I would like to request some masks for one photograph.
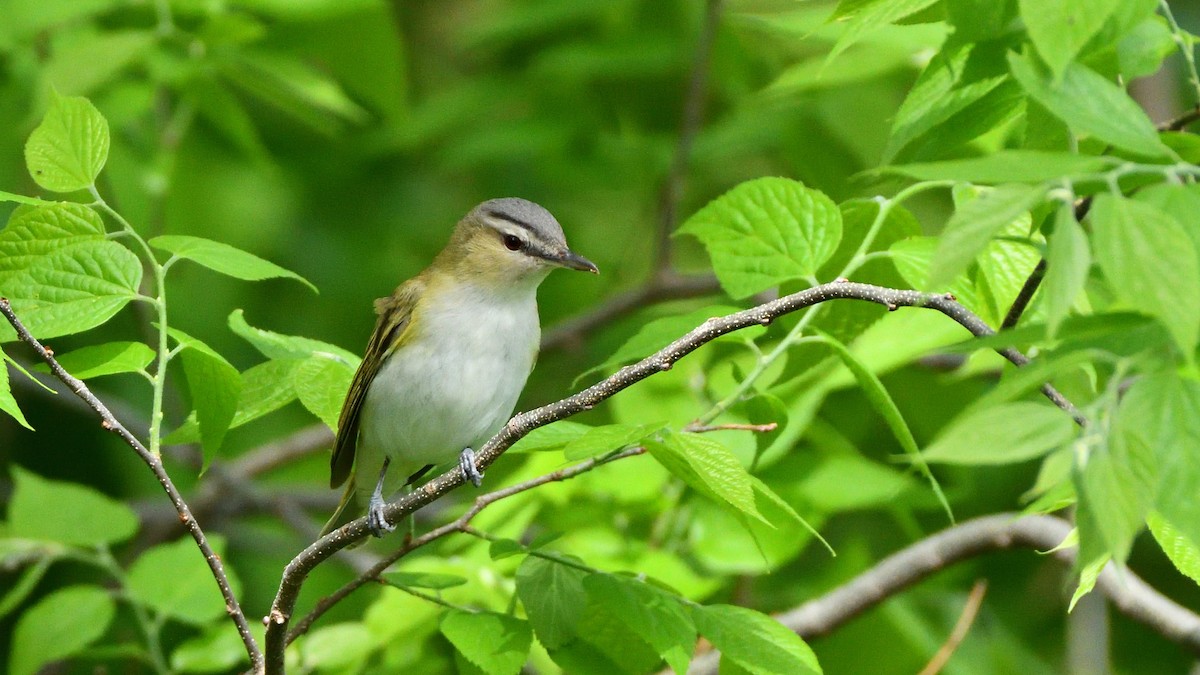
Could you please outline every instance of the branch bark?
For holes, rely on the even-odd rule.
[[[52,352],[33,336],[15,314],[7,298],[0,298],[0,311],[14,328],[19,338],[31,347],[48,364],[52,373],[100,416],[102,428],[114,433],[133,449],[152,472],[168,496],[182,523],[197,545],[215,579],[226,604],[226,611],[235,624],[255,671],[261,671],[264,661],[263,654],[253,636],[243,611],[231,587],[221,559],[212,548],[186,502],[166,471],[159,456],[149,451],[111,412],[103,402],[90,391],[86,384],[66,371],[54,357]]]
[[[994,335],[994,330],[949,295],[894,289],[840,280],[807,289],[743,311],[711,319],[642,361],[623,368],[609,378],[562,400],[515,416],[477,452],[477,464],[484,470],[519,439],[534,429],[594,407],[624,389],[656,373],[668,370],[681,358],[719,336],[753,325],[767,325],[779,317],[822,302],[839,299],[853,299],[877,303],[894,310],[900,307],[919,307],[939,311],[980,337]],[[308,546],[287,565],[269,615],[263,620],[266,624],[266,666],[269,673],[282,672],[289,623],[305,579],[316,566],[346,546],[369,535],[365,516],[351,522]],[[461,472],[455,469],[447,472],[385,507],[385,514],[390,522],[397,522],[405,516],[445,495],[463,483]],[[1054,403],[1081,423],[1086,421],[1069,401],[1048,384],[1041,390]],[[1025,365],[1029,360],[1016,349],[1003,348],[996,351],[1018,366]]]

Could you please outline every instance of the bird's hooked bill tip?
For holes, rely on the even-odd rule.
[[[557,261],[565,268],[581,271],[586,271],[595,274],[599,273],[598,267],[592,262],[586,258],[570,251],[566,251]]]

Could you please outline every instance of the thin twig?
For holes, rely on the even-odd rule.
[[[983,601],[987,588],[987,580],[980,579],[976,581],[968,595],[967,600],[959,617],[949,637],[925,667],[920,671],[919,675],[937,675],[948,662],[966,636],[974,622]]]
[[[712,425],[690,425],[683,430],[693,433],[703,433],[727,430],[732,430],[749,431],[759,433],[768,433],[774,431],[778,428],[778,423],[773,422],[762,424],[731,423]]]
[[[1072,530],[1071,524],[1060,518],[1044,515],[1023,516],[1015,513],[1002,513],[966,521],[928,537],[886,558],[845,584],[776,618],[784,625],[809,640],[826,635],[880,603],[922,580],[959,562],[994,551],[1022,548],[1053,552],[1047,555],[1072,568],[1076,555],[1076,548],[1057,548]],[[1125,615],[1144,624],[1195,655],[1200,656],[1200,616],[1161,594],[1128,569],[1117,572],[1110,563],[1098,577],[1096,587]],[[697,675],[716,673],[720,653],[711,652],[695,660],[688,672]]]
[[[503,499],[552,482],[559,482],[573,478],[604,464],[645,453],[644,448],[635,447],[608,456],[593,458],[579,464],[549,473],[506,488],[479,496],[465,513],[455,520],[410,540],[404,545],[331,594],[319,600],[313,610],[297,622],[286,638],[289,644],[299,636],[305,633],[320,616],[353,592],[367,583],[378,580],[381,574],[394,563],[417,549],[452,533],[466,531],[472,519],[488,506]]]
[[[649,357],[624,368],[602,381],[560,401],[515,416],[491,439],[478,450],[476,459],[480,469],[486,469],[516,441],[534,429],[592,408],[622,390],[656,373],[668,370],[686,355],[718,337],[749,326],[769,324],[781,316],[824,302],[837,299],[852,299],[882,304],[891,311],[901,307],[919,307],[939,311],[980,337],[993,335],[994,331],[978,317],[947,294],[935,294],[889,288],[841,280],[817,286],[723,317],[714,317]],[[299,553],[285,568],[277,594],[267,619],[266,646],[267,671],[272,673],[281,672],[288,625],[301,589],[309,573],[318,565],[346,546],[370,535],[364,516],[353,521],[318,540]],[[461,472],[454,468],[384,507],[384,515],[391,522],[396,522],[460,486],[464,480]],[[1049,384],[1042,386],[1043,394],[1082,425],[1087,421],[1071,403]],[[1001,348],[996,351],[1016,365],[1023,367],[1029,360],[1015,348]]]
[[[1048,264],[1044,258],[1039,260],[1037,264],[1026,279],[1003,320],[1001,326],[1002,330],[1015,327],[1034,296],[1044,278]]]
[[[102,428],[114,433],[133,449],[150,469],[168,496],[180,519],[198,546],[215,579],[226,604],[226,611],[235,624],[254,669],[258,671],[263,668],[264,657],[252,635],[246,618],[232,589],[220,558],[212,548],[199,524],[194,518],[188,505],[165,470],[160,457],[149,450],[116,418],[102,401],[93,394],[83,382],[66,371],[43,344],[33,336],[15,314],[7,298],[0,298],[0,311],[14,328],[20,339],[34,349],[50,368],[52,373],[99,415]]]
[[[1186,127],[1200,119],[1200,105],[1197,106],[1175,118],[1157,125],[1158,131],[1181,131]]]

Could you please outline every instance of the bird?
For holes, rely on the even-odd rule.
[[[342,407],[330,463],[330,488],[346,485],[340,505],[320,533],[324,536],[360,513],[350,505],[366,506],[370,533],[379,538],[396,529],[384,516],[385,498],[417,480],[433,467],[457,459],[462,476],[478,487],[482,480],[473,451],[486,441],[508,420],[535,364],[541,337],[536,295],[539,285],[556,267],[599,274],[596,264],[569,249],[561,225],[549,211],[532,201],[511,197],[485,200],[459,220],[446,246],[420,274],[400,284],[390,296],[375,301],[376,324]]]

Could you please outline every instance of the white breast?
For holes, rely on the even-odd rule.
[[[370,386],[362,410],[356,472],[358,490],[367,493],[374,487],[385,454],[392,458],[387,488],[397,489],[411,473],[428,464],[441,464],[453,460],[466,447],[479,448],[510,416],[532,368],[540,335],[535,288],[503,298],[474,289],[451,290],[420,310],[418,332],[385,362]]]

